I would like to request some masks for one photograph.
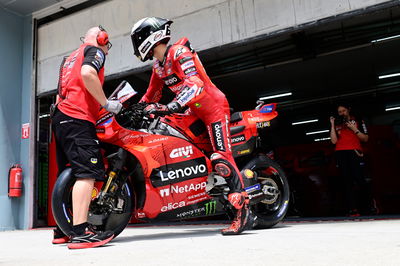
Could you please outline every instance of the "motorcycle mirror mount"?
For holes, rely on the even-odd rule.
[[[265,102],[261,100],[257,100],[256,102],[257,106],[256,105],[255,110],[259,110],[264,104]]]

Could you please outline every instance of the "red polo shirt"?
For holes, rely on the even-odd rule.
[[[340,125],[336,125],[335,127],[338,139],[336,145],[335,150],[354,150],[354,149],[358,150],[362,150],[360,140],[356,134],[344,124]],[[357,127],[361,133],[367,134],[367,130],[364,121],[361,121],[361,126],[360,128],[360,123],[356,122]]]
[[[99,114],[100,105],[96,100],[89,92],[84,85],[81,74],[81,69],[82,65],[89,65],[96,69],[101,83],[102,85],[104,81],[104,70],[105,54],[101,49],[87,44],[82,44],[79,48],[72,53],[66,60],[62,67],[60,75],[60,90],[59,92],[61,96],[57,98],[58,108],[61,112],[71,117],[84,120],[89,121],[95,124]]]

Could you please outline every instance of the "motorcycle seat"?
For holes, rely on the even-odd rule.
[[[230,127],[230,133],[232,136],[241,132],[245,129],[245,127],[243,124],[242,126],[238,126]]]

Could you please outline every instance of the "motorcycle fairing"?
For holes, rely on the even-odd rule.
[[[258,110],[246,111],[240,112],[240,116],[236,113],[234,121],[231,125],[231,132],[233,133],[231,137],[232,148],[233,156],[238,157],[246,155],[252,153],[256,145],[256,137],[254,137],[258,135],[257,129],[270,126],[270,120],[274,119],[279,114],[275,110],[277,104],[272,104],[264,105]],[[238,130],[242,128],[244,130]],[[236,118],[240,117],[240,119]]]
[[[146,197],[144,205],[140,212],[149,218],[154,218],[161,213],[170,211],[175,209],[193,204],[202,200],[207,200],[211,198],[205,193],[205,186],[209,174],[212,168],[211,163],[201,150],[191,143],[183,139],[172,136],[158,135],[140,131],[129,130],[120,126],[114,116],[109,117],[105,112],[97,124],[99,141],[112,143],[126,150],[135,156],[138,160],[142,167],[145,179]],[[187,199],[203,193],[206,194],[195,201]]]

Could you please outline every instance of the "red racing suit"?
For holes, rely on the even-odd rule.
[[[204,68],[196,52],[191,48],[187,38],[182,38],[174,44],[168,47],[165,53],[163,62],[156,60],[153,66],[153,71],[148,89],[146,93],[141,100],[143,102],[158,102],[162,95],[162,90],[164,85],[168,86],[176,95],[176,100],[182,107],[187,106],[198,117],[204,122],[208,130],[214,152],[211,156],[212,162],[218,173],[225,177],[232,192],[239,192],[243,190],[243,180],[232,155],[229,128],[230,110],[228,102],[225,96],[212,82],[206,73]]]

